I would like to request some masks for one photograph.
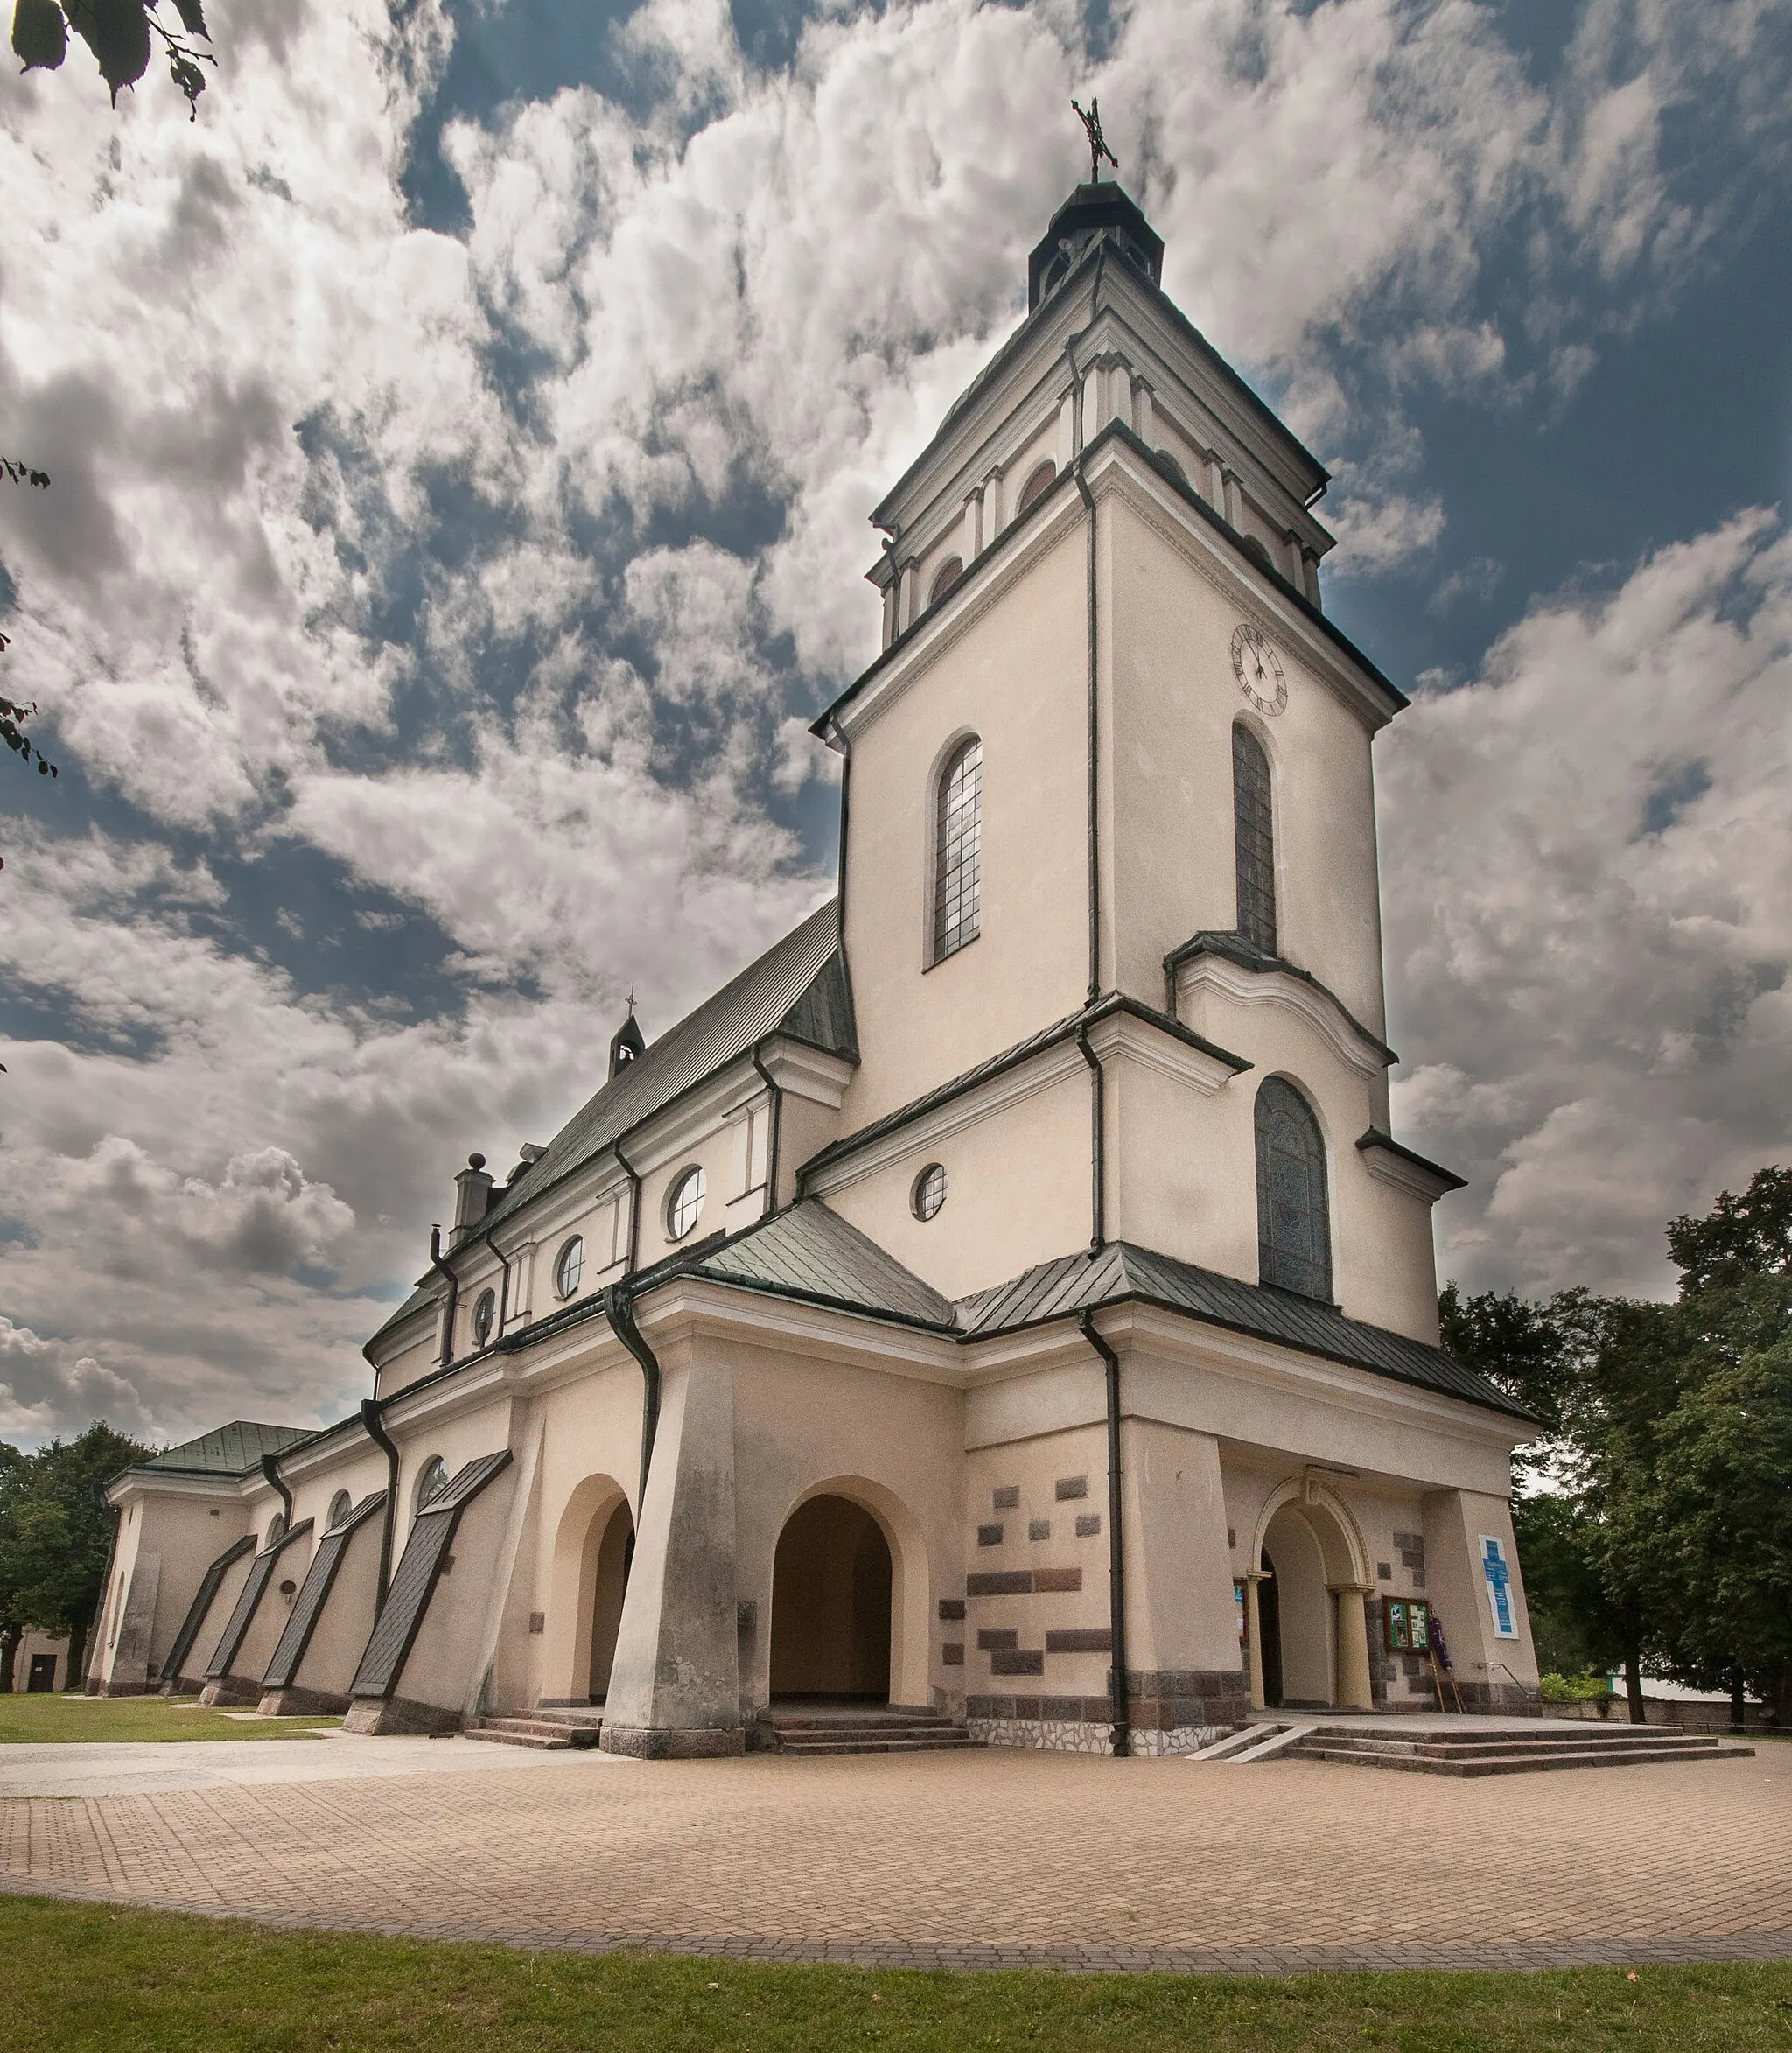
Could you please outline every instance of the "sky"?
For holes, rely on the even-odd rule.
[[[786,929],[831,888],[837,785],[806,723],[876,652],[871,509],[1025,310],[1026,253],[1087,163],[1068,98],[1097,94],[1125,183],[1166,240],[1166,290],[1330,467],[1326,606],[1415,701],[1377,745],[1396,1133],[1470,1180],[1437,1209],[1439,1273],[1468,1287],[1670,1293],[1662,1223],[1792,1153],[1792,0],[1045,0],[1042,5],[696,0],[570,7],[535,0],[214,0],[217,74],[196,119],[154,73],[113,112],[79,49],[60,74],[0,77],[0,451],[51,473],[48,492],[0,486],[0,690],[37,702],[57,781],[0,769],[0,1435],[29,1445],[95,1418],[165,1442],[234,1416],[321,1424],[365,1392],[361,1345],[416,1278],[459,1161],[546,1141],[594,1088],[630,985],[652,1036]]]

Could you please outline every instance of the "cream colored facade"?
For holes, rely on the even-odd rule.
[[[1536,1680],[1508,1511],[1510,1454],[1530,1421],[1439,1351],[1430,1207],[1455,1181],[1390,1138],[1372,747],[1404,701],[1320,609],[1321,470],[1162,295],[1156,236],[1117,187],[1080,187],[1033,256],[1028,316],[879,509],[885,649],[816,725],[844,759],[840,897],[653,1044],[625,1028],[597,1096],[500,1184],[477,1156],[458,1177],[455,1222],[414,1295],[368,1345],[374,1388],[358,1415],[316,1436],[237,1425],[119,1478],[120,1533],[89,1686],[116,1692],[187,1685],[270,1709],[337,1706],[363,1731],[440,1729],[544,1706],[600,1706],[606,1748],[653,1755],[738,1751],[780,1697],[858,1697],[949,1713],[993,1741],[1173,1751],[1261,1704],[1429,1706],[1432,1664],[1388,1645],[1386,1599],[1432,1606],[1470,1707],[1528,1703]],[[943,793],[973,744],[980,767],[975,876]],[[975,896],[975,938],[942,950],[939,904],[953,886]],[[943,1204],[920,1203],[927,1173],[944,1171]]]

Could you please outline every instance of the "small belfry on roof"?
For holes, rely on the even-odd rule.
[[[634,991],[632,986],[628,996],[626,1018],[610,1042],[608,1076],[613,1080],[624,1067],[644,1054],[647,1043],[635,1016]]]

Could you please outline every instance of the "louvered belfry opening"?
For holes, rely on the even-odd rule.
[[[979,929],[980,886],[981,742],[975,736],[962,743],[946,765],[938,786],[934,932],[934,961],[940,962],[976,937]]]
[[[1242,720],[1233,727],[1233,747],[1238,934],[1251,946],[1273,957],[1278,952],[1273,824],[1270,766],[1263,745]]]

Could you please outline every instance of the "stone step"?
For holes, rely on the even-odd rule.
[[[930,1734],[924,1736],[881,1735],[875,1737],[853,1737],[844,1735],[817,1735],[784,1741],[778,1750],[797,1755],[878,1754],[980,1748],[983,1743],[966,1733],[956,1734]]]
[[[497,1728],[487,1721],[466,1728],[463,1736],[474,1741],[503,1744],[541,1750],[571,1750],[572,1741],[564,1734],[543,1731],[528,1731]]]
[[[1468,1777],[1550,1770],[1748,1757],[1753,1748],[1689,1747],[1670,1741],[1658,1745],[1642,1744],[1619,1748],[1578,1748],[1555,1744],[1492,1756],[1463,1757],[1456,1755],[1388,1751],[1337,1741],[1329,1736],[1305,1741],[1290,1750],[1290,1757],[1393,1770]]]
[[[594,1747],[598,1741],[602,1720],[576,1721],[554,1716],[551,1713],[538,1713],[527,1715],[486,1718],[469,1729],[468,1737],[543,1748]]]

